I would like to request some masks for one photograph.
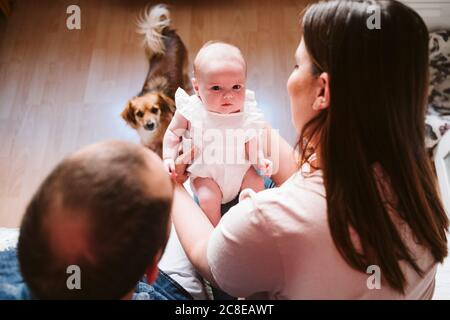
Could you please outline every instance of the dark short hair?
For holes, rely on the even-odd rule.
[[[149,183],[142,178],[144,171],[158,170],[161,168],[150,168],[141,147],[127,144],[117,146],[108,154],[81,158],[68,158],[58,165],[44,181],[28,205],[22,222],[18,245],[18,253],[22,275],[34,296],[41,299],[116,299],[121,298],[131,291],[143,275],[146,269],[154,260],[157,253],[164,249],[168,236],[168,227],[172,198],[172,189],[164,196],[152,196],[155,190],[149,190]],[[70,262],[59,254],[52,246],[49,235],[51,222],[55,212],[67,219],[83,218],[87,222],[88,228],[86,240],[93,258],[80,251]],[[70,275],[66,272],[69,265],[79,265],[81,272],[81,290],[67,288],[66,281]]]

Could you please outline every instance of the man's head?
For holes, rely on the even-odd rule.
[[[221,42],[207,42],[199,51],[194,61],[194,72],[193,87],[210,112],[226,114],[241,111],[244,103],[245,94],[246,72],[246,63],[240,50],[236,46]]]
[[[155,154],[143,147],[124,142],[105,142],[86,147],[61,162],[44,181],[29,204],[22,222],[18,246],[18,252],[22,275],[34,295],[38,298],[120,299],[131,291],[142,276],[150,270],[154,271],[159,256],[162,252],[168,238],[170,212],[173,193],[173,188],[170,179],[165,173],[160,160]],[[80,267],[81,289],[68,289],[67,280],[70,275],[67,270],[72,264]]]

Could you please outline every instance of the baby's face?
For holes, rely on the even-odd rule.
[[[238,63],[233,60],[228,60],[219,61],[215,60],[210,63],[204,63],[201,70],[198,73],[194,86],[204,104],[209,111],[224,114],[234,113],[242,111],[245,97],[245,84],[246,80],[245,67],[244,63]]]

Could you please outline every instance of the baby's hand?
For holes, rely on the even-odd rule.
[[[167,158],[163,160],[164,167],[166,171],[170,174],[172,178],[176,178],[175,165],[174,159],[168,158]]]
[[[258,165],[258,169],[261,173],[263,176],[270,177],[272,174],[273,165],[271,160],[267,159],[262,159],[259,163]]]

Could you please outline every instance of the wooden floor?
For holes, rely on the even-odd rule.
[[[66,26],[67,8],[74,1],[36,0],[14,0],[12,16],[0,23],[0,227],[18,227],[26,204],[39,184],[56,163],[69,153],[85,145],[104,139],[124,139],[138,142],[138,138],[134,131],[127,127],[119,115],[126,101],[138,92],[142,86],[148,67],[139,37],[135,32],[134,18],[148,1],[82,1],[76,1],[81,9],[81,30],[68,30]],[[188,48],[191,60],[204,41],[216,39],[232,42],[241,48],[248,62],[248,87],[254,90],[269,122],[292,143],[296,138],[291,124],[286,81],[294,65],[294,52],[299,39],[298,30],[299,14],[307,1],[271,0],[228,1],[210,0],[206,1],[170,1],[173,24]]]

